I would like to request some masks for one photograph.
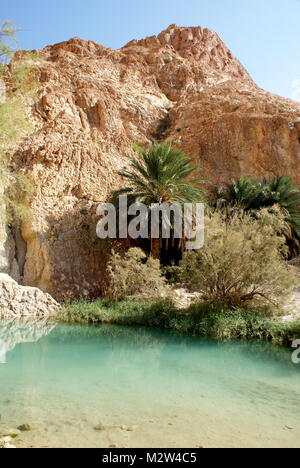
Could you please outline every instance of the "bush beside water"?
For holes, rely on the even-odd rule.
[[[173,330],[182,333],[212,337],[216,339],[259,339],[271,341],[276,344],[291,345],[292,341],[300,338],[300,321],[297,320],[287,323],[271,318],[267,312],[240,308],[230,309],[223,306],[219,306],[203,303],[194,304],[185,310],[178,310],[171,300],[146,301],[140,300],[113,301],[99,300],[92,302],[81,300],[64,307],[56,318],[60,321],[74,323],[97,323],[114,324],[126,326],[137,326],[154,327]]]

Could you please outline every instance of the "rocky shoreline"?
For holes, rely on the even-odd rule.
[[[43,292],[37,288],[27,286],[23,286],[19,284],[6,274],[0,273],[0,318],[27,317],[44,317],[57,312],[61,306],[48,294]]]

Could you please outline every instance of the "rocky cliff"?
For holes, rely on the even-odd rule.
[[[60,299],[67,296],[81,295],[92,296],[101,292],[106,256],[106,245],[95,238],[95,211],[98,203],[107,199],[111,191],[123,184],[116,172],[128,164],[128,158],[133,155],[132,142],[146,145],[153,139],[166,139],[174,142],[195,158],[204,169],[204,176],[217,184],[237,176],[289,174],[300,184],[300,105],[259,89],[243,67],[214,32],[201,28],[183,28],[173,25],[159,35],[138,41],[134,40],[119,50],[112,50],[93,42],[77,38],[36,51],[34,56],[19,52],[14,61],[25,61],[39,73],[39,85],[36,98],[27,101],[28,118],[34,123],[35,131],[23,140],[14,156],[15,163],[34,180],[37,188],[32,204],[33,215],[31,220],[23,224],[21,234],[27,248],[25,264],[20,273],[24,278],[24,284],[38,287]]]
[[[0,319],[7,318],[33,317],[37,318],[50,316],[50,314],[54,315],[60,308],[58,303],[48,294],[37,288],[21,285],[16,282],[7,274],[0,273]]]

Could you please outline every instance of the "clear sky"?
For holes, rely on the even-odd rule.
[[[300,102],[300,0],[134,0],[1,0],[0,20],[8,19],[23,30],[19,35],[20,42],[19,47],[25,49],[36,49],[77,36],[95,41],[112,48],[119,48],[131,40],[159,33],[171,24],[186,26],[202,26],[215,30],[248,70],[257,83],[265,89],[283,96],[297,98]]]

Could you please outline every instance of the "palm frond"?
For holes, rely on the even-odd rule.
[[[279,206],[287,224],[287,228],[286,233],[287,241],[292,251],[300,252],[300,190],[292,182],[291,178],[287,176],[279,176],[269,179],[241,178],[217,189],[215,193],[215,199],[214,203],[216,206],[231,207],[240,210],[254,213],[263,208],[272,208],[275,204]]]

